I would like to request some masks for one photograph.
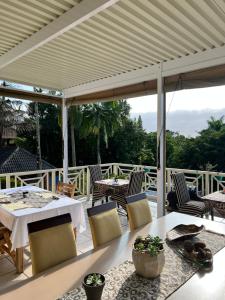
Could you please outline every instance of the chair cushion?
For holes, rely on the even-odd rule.
[[[110,210],[102,213],[89,217],[89,219],[92,235],[94,246],[95,247],[99,246],[118,237],[122,234],[122,231],[119,218],[118,213],[116,209],[112,209]]]
[[[66,260],[76,256],[76,252],[75,237],[71,222],[65,224],[56,226],[42,230],[30,233],[29,236],[30,242],[31,254],[32,266],[33,274],[36,274],[46,269]]]
[[[145,199],[131,203],[127,205],[128,219],[129,219],[130,229],[133,230],[143,225],[150,223],[152,220],[151,211],[147,199]]]
[[[184,204],[180,207],[179,206],[178,212],[180,212],[193,215],[201,215],[205,213],[208,209],[205,204],[205,203],[201,201],[197,201],[193,200],[194,201],[189,201]]]

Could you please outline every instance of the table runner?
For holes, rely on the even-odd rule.
[[[26,191],[26,192],[25,196],[23,190],[18,190],[18,191],[10,193],[0,193],[0,205],[5,208],[11,211],[19,209],[28,208],[41,208],[45,206],[54,200],[58,200],[60,196],[49,191],[41,190],[43,191]],[[3,203],[6,202],[5,204]]]
[[[135,269],[133,263],[130,261],[126,261],[118,266],[113,268],[104,274],[106,279],[105,287],[103,293],[102,300],[114,299],[119,300],[131,299],[134,300],[141,300],[145,299],[154,300],[162,300],[168,298],[173,293],[195,274],[198,270],[197,266],[192,264],[177,254],[177,250],[174,247],[175,243],[171,244],[165,244],[165,256],[166,260],[164,268],[159,277],[153,280],[143,278],[135,274]],[[207,247],[211,249],[212,253],[215,254],[225,246],[225,236],[223,235],[208,231],[204,231],[198,235],[198,238],[206,243]],[[86,299],[84,289],[80,287],[66,294],[58,300],[81,300]]]

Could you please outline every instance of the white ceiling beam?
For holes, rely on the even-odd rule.
[[[69,98],[107,90],[112,88],[116,88],[137,83],[149,80],[157,79],[159,65],[154,65],[141,69],[132,71],[119,75],[77,86],[66,89],[64,89],[64,97]],[[221,47],[208,50],[200,53],[194,54],[173,60],[162,63],[162,76],[164,77],[188,72],[213,66],[225,64],[225,46],[221,46]]]
[[[44,27],[40,30],[27,39],[22,42],[2,56],[0,58],[0,69],[4,68],[11,63],[27,54],[55,38],[59,36],[83,22],[90,18],[101,11],[109,7],[120,0],[83,0],[68,11],[52,22]]]

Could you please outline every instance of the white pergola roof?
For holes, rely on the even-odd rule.
[[[0,2],[0,23],[1,27],[0,40],[0,78],[32,85],[64,90],[65,96],[70,97],[157,78],[157,74],[161,63],[163,75],[167,76],[201,68],[225,63],[225,0],[85,0],[81,1],[75,0],[6,0]]]

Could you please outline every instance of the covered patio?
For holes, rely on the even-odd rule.
[[[68,168],[68,108],[73,105],[124,99],[158,93],[157,128],[157,164],[153,176],[157,191],[157,204],[152,204],[154,220],[165,216],[166,194],[170,185],[170,173],[166,168],[166,145],[165,141],[166,129],[166,92],[177,90],[221,85],[225,85],[225,2],[220,0],[181,1],[123,0],[70,0],[22,1],[6,0],[0,4],[1,25],[0,54],[0,79],[22,84],[41,87],[61,92],[63,96],[52,96],[14,88],[0,87],[0,96],[4,96],[46,103],[62,105],[63,168],[59,170],[48,170],[52,179],[59,171],[65,183],[71,181],[71,173],[77,172],[79,168]],[[127,259],[125,250],[118,259],[122,245],[133,243],[135,235],[128,232],[127,221],[122,220],[125,233],[120,242],[114,242],[111,246],[95,252],[90,263],[85,247],[79,250],[82,258],[51,270],[35,280],[31,279],[24,272],[22,281],[15,277],[15,282],[0,290],[0,298],[7,299],[55,299],[80,284],[84,274],[78,274],[73,268],[84,269],[86,273],[89,269],[94,270],[100,260],[99,269],[103,272]],[[223,218],[214,224],[209,221],[176,214],[171,214],[157,221],[139,233],[151,232],[165,237],[165,231],[182,222],[187,223],[204,224],[211,229],[225,234],[225,227]],[[195,275],[191,283],[185,284],[183,291],[173,294],[171,299],[188,299],[190,290],[194,298],[201,295],[200,290],[206,287],[207,279],[197,280]],[[219,282],[216,299],[220,299],[224,285],[221,280],[225,273],[219,261],[224,254],[224,248],[215,258],[215,268],[218,272],[210,274],[210,280]],[[209,179],[213,181],[217,174],[203,173],[205,192],[210,193]],[[85,195],[89,195],[90,183],[87,179],[86,183],[79,186]],[[11,188],[10,179],[13,174],[5,174],[6,188]],[[90,233],[77,238],[90,241]],[[81,174],[89,174],[85,165]],[[17,178],[23,178],[28,174],[17,174]],[[52,181],[51,190],[54,191],[56,181]],[[53,288],[59,281],[62,287]],[[117,251],[117,258],[109,259]],[[70,280],[66,280],[66,274],[70,274]],[[214,295],[209,293],[209,298],[203,298],[208,299]],[[40,170],[40,178],[44,176]],[[7,282],[7,274],[3,282]],[[116,164],[111,168],[116,169]],[[220,189],[224,183],[220,183]]]

